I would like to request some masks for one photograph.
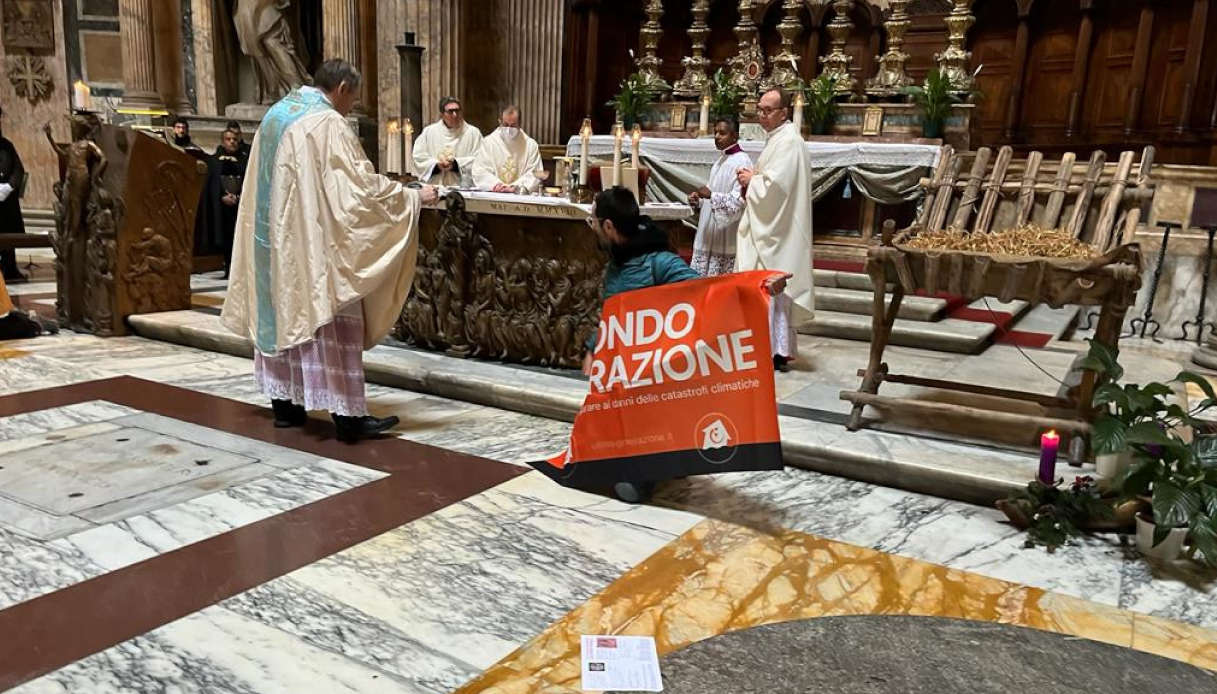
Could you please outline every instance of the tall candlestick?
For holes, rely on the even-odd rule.
[[[73,84],[73,99],[76,109],[82,111],[93,111],[90,87],[82,81],[78,80]]]
[[[398,121],[395,119],[388,121],[387,128],[387,137],[386,154],[384,168],[385,173],[393,175],[401,173],[401,135]]]
[[[407,173],[412,175],[416,174],[413,156],[413,146],[414,128],[410,119],[406,118],[404,121],[404,168],[403,173]]]
[[[611,186],[621,185],[621,163],[624,132],[624,127],[622,123],[618,122],[614,126],[613,130],[614,142],[612,172],[612,177]]]
[[[588,153],[590,140],[592,133],[592,127],[590,119],[586,117],[580,130],[581,144],[579,178],[579,186],[585,186],[589,185],[588,172]]]
[[[1060,440],[1059,435],[1054,431],[1049,431],[1041,436],[1041,455],[1038,474],[1039,481],[1046,485],[1052,485],[1055,481],[1055,468]]]
[[[793,121],[796,130],[801,134],[804,114],[805,100],[803,93],[799,91],[794,98],[793,107],[794,108]]]
[[[640,149],[640,145],[642,137],[642,131],[640,125],[635,123],[632,130],[631,137],[631,142],[632,146],[631,153],[631,160],[632,166],[635,170],[639,169]]]
[[[699,120],[699,135],[703,136],[709,134],[709,113],[711,98],[708,93],[702,96]]]

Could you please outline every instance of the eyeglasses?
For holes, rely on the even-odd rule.
[[[585,221],[590,228],[595,229],[597,228],[597,224],[598,220],[593,216],[589,216],[585,218]]]
[[[445,110],[444,113],[448,114],[453,115],[459,114],[462,110],[462,109],[458,107],[456,108],[450,108]]]
[[[780,110],[783,110],[785,107],[780,106],[772,108],[762,107],[758,108],[758,113],[764,116],[768,116]]]

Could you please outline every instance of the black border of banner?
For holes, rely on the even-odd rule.
[[[691,449],[581,462],[557,467],[547,461],[530,461],[529,465],[564,486],[580,488],[606,487],[619,482],[634,482],[661,481],[689,476],[729,472],[783,470],[781,442],[744,444],[736,447],[728,462],[718,464],[709,462],[696,450]]]

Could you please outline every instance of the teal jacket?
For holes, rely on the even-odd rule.
[[[628,291],[701,278],[699,274],[688,266],[678,255],[669,251],[656,251],[633,257],[621,265],[611,261],[606,267],[602,294],[602,302],[615,295]],[[589,352],[594,350],[598,334],[594,330],[589,337],[586,346]]]

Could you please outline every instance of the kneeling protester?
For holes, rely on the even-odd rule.
[[[773,370],[770,354],[766,281],[782,273],[753,271],[623,292],[605,301],[589,372],[590,390],[575,420],[569,450],[549,460],[531,464],[564,486],[591,488],[627,482],[638,484],[708,473],[782,469],[782,461]]]

